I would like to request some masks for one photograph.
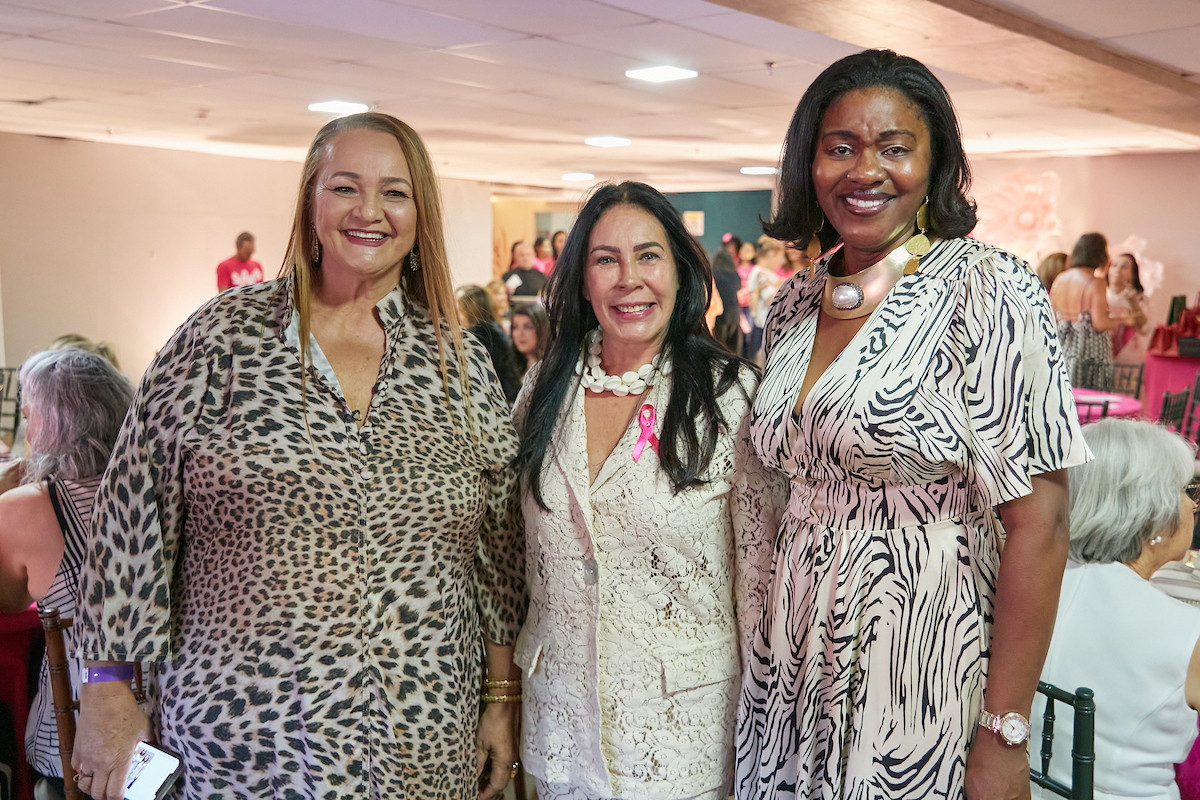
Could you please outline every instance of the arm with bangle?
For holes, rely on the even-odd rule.
[[[501,794],[516,772],[519,749],[516,740],[516,731],[521,699],[521,673],[513,661],[514,647],[501,645],[486,639],[487,669],[483,684],[481,699],[485,706],[479,721],[477,747],[477,774],[481,776],[486,765],[490,760],[491,767],[486,786],[481,787],[479,797],[483,800]]]

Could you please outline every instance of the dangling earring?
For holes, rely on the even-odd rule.
[[[818,207],[818,212],[820,215],[820,224],[812,236],[816,238],[823,228],[825,220],[825,217],[822,210]],[[810,258],[809,275],[809,281],[815,279],[815,260]]]
[[[418,271],[419,266],[417,245],[414,243],[409,255],[408,264],[408,268],[414,273]]]
[[[1163,537],[1160,535],[1158,535],[1153,538],[1149,540],[1148,544],[1151,546],[1155,546],[1163,541]]]
[[[316,234],[315,227],[313,227],[310,232],[311,236],[310,259],[311,264],[315,266],[319,264],[320,260],[320,245],[319,240]]]
[[[904,269],[904,275],[911,275],[917,272],[919,265],[919,259],[930,251],[931,244],[926,234],[928,227],[928,195],[917,212],[916,219],[916,226],[919,231],[905,243],[905,249],[911,256]]]

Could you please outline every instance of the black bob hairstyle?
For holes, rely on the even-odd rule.
[[[944,87],[922,63],[889,50],[867,50],[836,61],[811,84],[799,102],[787,132],[782,157],[778,209],[772,220],[763,226],[766,234],[805,248],[813,235],[817,235],[825,252],[839,240],[839,233],[828,223],[818,203],[812,177],[812,168],[824,114],[837,99],[852,91],[874,88],[891,89],[905,96],[929,131],[931,143],[931,162],[928,191],[930,231],[939,238],[955,238],[968,234],[976,224],[975,205],[965,197],[972,181],[954,108]]]
[[[719,430],[727,427],[716,400],[733,386],[744,391],[738,378],[740,367],[750,365],[721,346],[708,331],[704,318],[712,290],[712,277],[706,253],[684,227],[681,215],[660,192],[641,182],[599,185],[583,205],[550,276],[545,299],[551,337],[527,405],[528,411],[521,426],[521,446],[516,460],[539,506],[546,510],[540,484],[542,469],[564,401],[580,380],[575,372],[588,333],[599,325],[591,305],[583,296],[591,235],[599,219],[614,206],[629,205],[648,211],[664,228],[677,271],[678,289],[662,347],[663,355],[672,360],[671,384],[659,445],[659,463],[670,478],[675,492],[704,483],[702,477],[712,459]]]

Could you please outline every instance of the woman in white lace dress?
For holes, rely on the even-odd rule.
[[[754,369],[718,345],[703,323],[712,279],[704,256],[665,197],[641,183],[600,187],[584,206],[551,276],[547,304],[552,338],[548,354],[528,375],[516,411],[522,446],[530,608],[514,659],[525,670],[523,756],[527,772],[538,778],[539,800],[601,798],[640,800],[727,796],[733,773],[733,736],[739,687],[750,631],[762,612],[774,536],[786,493],[780,474],[763,469],[751,446],[745,419],[757,381]]]

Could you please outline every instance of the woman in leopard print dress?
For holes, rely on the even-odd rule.
[[[284,277],[228,291],[201,308],[166,344],[144,378],[97,497],[93,537],[82,575],[78,653],[87,659],[155,662],[161,696],[156,722],[159,741],[183,755],[185,798],[475,798],[484,762],[491,761],[484,797],[500,791],[509,779],[515,704],[493,703],[480,715],[481,660],[492,679],[516,678],[511,647],[525,614],[522,527],[508,516],[516,440],[486,350],[458,328],[443,240],[437,187],[428,154],[413,129],[384,114],[361,114],[332,121],[319,132],[306,159]],[[127,684],[111,681],[84,685],[75,760],[81,787],[95,797],[120,798],[124,770],[135,738],[150,736],[150,722],[135,711]]]

